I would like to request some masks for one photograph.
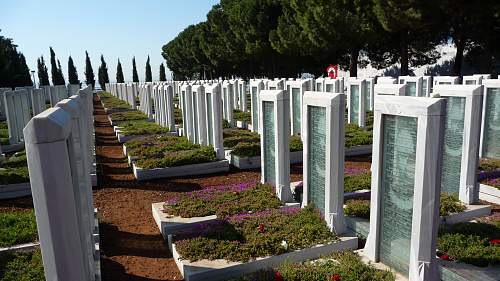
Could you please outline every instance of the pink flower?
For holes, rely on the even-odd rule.
[[[260,224],[258,227],[259,234],[260,233],[264,233],[264,228],[265,228],[263,224]]]
[[[341,278],[340,274],[334,274],[331,276],[331,280],[334,281],[340,281],[341,279]]]
[[[449,261],[451,260],[448,254],[445,253],[440,256],[438,257],[442,260]]]
[[[500,244],[500,239],[491,239],[490,242],[493,246],[494,245]]]
[[[274,277],[275,281],[283,281],[283,278],[280,272],[275,272]]]

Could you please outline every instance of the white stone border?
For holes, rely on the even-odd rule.
[[[487,185],[483,184],[479,184],[479,198],[482,200],[493,203],[499,205],[500,205],[500,190],[494,187]]]
[[[133,161],[132,165],[135,178],[139,181],[153,179],[184,176],[199,175],[216,173],[221,172],[225,172],[229,171],[229,160],[217,160],[219,161],[187,165],[170,167],[163,168],[145,169],[138,167]]]
[[[180,256],[175,247],[175,243],[171,243],[171,238],[168,244],[178,268],[186,281],[203,281],[210,280],[214,281],[223,280],[264,269],[278,266],[285,261],[294,262],[299,262],[318,258],[321,256],[329,254],[333,252],[351,249],[357,249],[358,245],[358,237],[340,237],[340,241],[329,244],[319,245],[309,248],[298,250],[280,255],[263,257],[255,260],[244,263],[238,262],[229,262],[225,260],[203,260],[192,262],[180,259]]]
[[[14,184],[0,185],[0,199],[9,199],[22,197],[31,195],[31,187],[29,182],[25,183],[18,183]]]

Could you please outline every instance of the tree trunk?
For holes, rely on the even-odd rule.
[[[456,76],[460,76],[463,63],[463,59],[465,46],[465,41],[461,39],[455,38],[454,39],[457,50],[455,58],[454,65],[453,63],[452,75]]]
[[[400,69],[400,74],[401,76],[405,76],[409,75],[408,56],[408,46],[407,37],[408,35],[406,30],[402,30],[400,36],[400,62],[401,66]]]
[[[359,54],[359,49],[355,48],[350,51],[350,63],[349,67],[350,77],[357,77],[358,64]]]

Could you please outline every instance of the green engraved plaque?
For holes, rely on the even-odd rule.
[[[416,93],[416,82],[407,82],[406,84],[405,95],[408,96],[417,96]]]
[[[252,126],[254,130],[258,130],[259,117],[258,112],[258,98],[257,87],[252,87],[251,90],[251,94],[252,104],[251,102],[253,115],[252,122]]]
[[[350,106],[350,111],[351,123],[358,124],[359,120],[359,97],[360,99],[359,92],[359,85],[351,85],[350,88],[351,89],[350,96],[350,103],[349,108]]]
[[[193,108],[193,134],[195,143],[197,143],[199,142],[198,129],[198,115],[197,100],[196,93],[193,93],[193,100],[192,104]]]
[[[307,167],[308,171],[308,201],[315,204],[316,207],[324,214],[325,202],[325,172],[326,150],[326,107],[308,106],[308,118],[309,122],[308,131],[309,148],[308,155],[308,163]]]
[[[365,109],[369,109],[370,108],[371,96],[371,81],[365,81],[364,85],[365,91],[365,97],[364,95],[365,101]]]
[[[325,91],[328,92],[332,92],[332,93],[334,92],[333,88],[333,84],[326,84],[325,87]]]
[[[275,158],[276,154],[275,147],[275,131],[274,108],[274,103],[270,101],[265,101],[261,104],[263,105],[262,111],[264,123],[263,131],[264,159],[264,173],[265,177],[264,179],[266,183],[275,183]]]
[[[181,92],[182,104],[182,109],[183,125],[183,129],[186,130],[189,126],[187,116],[187,109],[186,96],[185,91],[183,91]],[[185,136],[187,133],[185,130],[184,132]]]
[[[422,82],[422,96],[424,96],[424,97],[428,95],[427,90],[427,79],[423,79]]]
[[[291,91],[292,91],[293,113],[293,119],[292,117],[293,125],[293,130],[292,134],[297,135],[301,133],[301,104],[300,89],[298,88],[292,88]]]
[[[381,262],[408,276],[412,221],[413,202],[415,179],[415,168],[417,133],[417,118],[411,117],[388,115],[384,115],[382,120],[383,132],[383,151],[381,189],[379,254]]]
[[[212,102],[212,94],[210,93],[206,93],[206,98],[207,116],[207,120],[208,140],[208,144],[213,146],[214,145],[213,134],[213,122],[212,118],[213,113]]]
[[[442,169],[441,188],[442,192],[459,194],[460,179],[462,156],[462,150],[464,131],[465,104],[466,100],[465,97],[446,97],[447,101],[446,106],[445,126],[444,137],[443,156]]]
[[[500,159],[500,88],[488,88],[487,90],[486,101],[484,130],[483,149],[483,156],[493,158]]]

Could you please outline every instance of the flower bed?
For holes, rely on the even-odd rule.
[[[20,211],[4,212],[0,213],[0,248],[12,246],[14,245],[27,243],[36,241],[38,236],[37,233],[37,228],[34,211],[30,210],[28,211]]]
[[[481,160],[478,168],[479,172],[478,177],[478,181],[486,185],[494,187],[500,190],[500,160],[495,159],[483,158]]]
[[[500,265],[500,222],[496,221],[497,222],[485,223],[465,222],[452,225],[447,225],[440,229],[437,248],[438,248],[438,255],[441,259],[458,261],[482,267],[490,265]]]
[[[245,262],[260,257],[283,254],[287,252],[310,247],[320,244],[332,243],[338,240],[335,234],[330,231],[325,222],[312,205],[303,209],[293,208],[274,210],[266,210],[250,214],[240,214],[229,217],[225,220],[219,220],[209,223],[191,232],[187,232],[174,236],[176,248],[181,258],[189,261],[224,259],[230,261],[236,261]]]
[[[353,192],[363,190],[371,190],[371,172],[366,168],[353,168],[346,168],[344,174],[344,192]]]
[[[331,254],[319,260],[309,261],[301,263],[294,263],[286,262],[274,269],[263,270],[235,279],[231,279],[231,281],[292,281],[315,280],[342,281],[357,281],[361,280],[382,281],[391,281],[395,280],[395,276],[389,271],[376,269],[373,265],[363,263],[358,255],[352,252],[345,251]]]
[[[149,135],[160,134],[169,132],[168,128],[161,127],[161,126],[153,122],[149,122],[145,120],[137,120],[133,121],[127,121],[119,124],[119,134],[125,136],[132,136]]]
[[[143,113],[139,111],[133,110],[134,111],[115,112],[110,114],[110,119],[113,123],[118,122],[128,121],[139,120],[147,120],[148,116]]]
[[[269,185],[251,182],[249,183],[243,183],[232,185],[207,187],[203,189],[181,194],[168,200],[164,205],[164,211],[170,215],[177,216],[185,218],[215,215],[220,218],[244,212],[255,212],[270,208],[277,208],[283,205],[275,194],[274,188]]]
[[[113,96],[111,93],[107,92],[102,92],[98,94],[100,95],[99,96],[103,105],[106,110],[110,110],[110,109],[114,110],[125,109],[131,109],[131,107],[128,103]]]
[[[0,257],[0,280],[5,281],[17,281],[21,280],[26,281],[38,281],[45,280],[44,271],[41,253],[39,249],[32,252],[6,253]]]
[[[248,124],[251,124],[251,113],[249,112],[243,112],[239,110],[235,109],[233,111],[233,118],[238,121],[244,122]]]
[[[365,219],[369,219],[370,217],[370,200],[354,199],[350,200],[345,201],[344,211],[345,215],[348,216],[356,217]]]
[[[18,152],[1,164],[0,165],[0,186],[21,183],[29,183],[29,175],[27,165],[26,155],[25,151],[21,151],[23,152]]]
[[[364,145],[368,145],[372,144],[373,135],[371,130],[363,129],[358,126],[354,124],[346,124],[345,127],[345,147],[347,148]]]

